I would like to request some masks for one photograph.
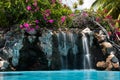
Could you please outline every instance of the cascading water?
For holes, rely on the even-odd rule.
[[[57,54],[58,57],[59,57],[59,60],[60,61],[56,60],[57,61],[61,63],[55,63],[57,64],[61,64],[61,69],[84,69],[88,68],[89,69],[91,68],[91,64],[89,50],[89,46],[87,46],[92,44],[92,43],[91,41],[89,45],[88,42],[87,37],[84,33],[82,39],[81,38],[79,32],[80,31],[76,32],[76,30],[63,30],[55,31],[56,35],[56,39],[55,43],[54,42],[54,40],[52,36],[54,35],[53,31],[46,30],[48,31],[43,32],[41,37],[39,37],[40,43],[40,45],[43,51],[46,55],[48,60],[48,66],[51,66],[51,64],[54,66],[55,64],[53,61],[53,65],[52,62],[52,60],[55,61],[55,60],[56,59],[58,59],[58,58],[55,58]],[[83,46],[83,54],[85,55],[84,57],[83,64],[84,62],[84,67],[81,67],[82,63],[82,59],[81,54],[82,56],[82,47],[80,46]],[[56,45],[58,45],[55,49],[56,49],[55,51],[53,46]],[[79,41],[82,40],[81,42],[84,44],[80,44]],[[90,40],[92,40],[92,37],[90,37]],[[56,51],[55,52],[55,53],[52,52]],[[81,61],[79,61],[77,60],[81,60]],[[88,28],[87,30],[89,31]],[[54,43],[54,44],[55,45],[52,44]],[[78,45],[79,44],[81,45]]]
[[[91,62],[89,49],[88,40],[85,34],[83,33],[82,39],[83,47],[83,68],[86,69],[91,69],[92,67],[91,66]]]
[[[52,49],[52,34],[53,34],[51,30],[47,30],[49,31],[45,31],[42,35],[43,36],[39,37],[39,41],[41,42],[40,45],[42,47],[42,51],[46,54],[48,61],[48,65],[49,67],[51,63]]]
[[[67,31],[59,31],[57,34],[58,42],[59,48],[58,46],[59,52],[61,55],[61,56],[62,69],[68,69],[70,64],[72,64],[73,68],[73,70],[76,66],[76,55],[78,51],[76,43],[77,35],[76,35],[71,31],[65,30]],[[72,59],[67,55],[73,55],[72,58],[73,56],[73,61],[70,62],[69,59]]]
[[[57,66],[57,69],[89,69],[93,68],[91,66],[90,52],[89,49],[92,45],[92,42],[93,36],[88,28],[82,31],[78,29],[56,30],[57,31],[48,30],[43,30],[42,35],[37,38],[36,37],[36,35],[30,35],[27,37],[30,43],[34,42],[35,39],[40,39],[37,45],[39,45],[39,47],[46,55],[48,61],[48,65],[49,69],[55,69]],[[3,51],[4,53],[8,58],[12,58],[12,64],[13,66],[17,66],[19,61],[19,56],[20,56],[19,52],[23,45],[24,48],[23,41],[24,35],[18,35],[11,37],[11,34],[9,39],[9,35],[6,35],[6,46]],[[82,32],[83,36],[81,38],[81,34]],[[89,35],[88,37],[86,34],[86,32]],[[84,54],[84,59],[82,55],[82,54]],[[23,37],[20,37],[21,36]]]
[[[61,61],[62,69],[67,69],[68,65],[67,66],[68,61],[67,60],[67,55],[68,51],[69,47],[68,49],[69,46],[66,45],[66,41],[67,43],[66,38],[66,33],[62,31],[59,31],[58,35],[57,33],[58,43],[58,48],[59,52],[61,55]]]
[[[72,55],[74,56],[69,56],[73,58],[72,60],[74,60],[68,63],[73,65],[71,65],[72,67],[72,69],[76,69],[76,65],[77,61],[76,59],[76,55],[78,52],[78,47],[76,43],[76,41],[78,37],[78,35],[76,35],[73,31],[69,31],[65,34],[67,34],[67,44],[69,47],[68,51],[69,49],[68,54],[68,55]],[[71,59],[70,57],[69,60]],[[71,64],[71,62],[72,62],[72,63]]]

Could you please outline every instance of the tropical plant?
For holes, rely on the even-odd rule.
[[[25,4],[25,0],[1,0],[0,3],[1,4],[0,9],[3,9],[1,10],[0,10],[4,16],[4,18],[0,19],[1,20],[5,20],[4,23],[2,21],[1,25],[7,24],[6,25],[6,26],[10,26],[16,24],[17,24],[22,20],[26,18],[27,18],[26,11],[25,7],[26,9],[24,2]]]
[[[5,11],[3,6],[5,6],[4,3],[5,2],[0,2],[0,27],[6,27],[8,24],[7,17],[6,19]]]
[[[114,19],[117,19],[120,14],[120,8],[119,3],[120,5],[120,0],[115,0],[117,1],[111,0],[96,0],[92,5],[92,7],[97,7],[99,10],[99,8],[106,9],[108,11],[107,14],[108,15],[112,15]]]
[[[115,35],[117,38],[118,39],[120,40],[119,36],[120,38],[120,8],[119,3],[120,5],[120,0],[115,0],[117,1],[111,0],[97,0],[92,4],[92,8],[96,9],[96,11],[99,15],[100,16],[103,18],[104,22],[102,22],[102,24],[107,26],[104,27],[111,33],[113,34],[111,35]],[[107,23],[108,25],[106,25]]]
[[[26,4],[26,9],[27,15],[28,17],[21,22],[20,28],[23,29],[30,31],[29,30],[37,29],[41,27],[45,27],[49,28],[53,27],[51,28],[56,27],[56,28],[59,27],[70,27],[71,25],[73,13],[70,8],[65,5],[61,4],[59,0],[30,0],[32,1],[26,0],[26,3],[23,4]]]
[[[58,0],[0,0],[0,26],[8,26],[16,24],[21,24],[20,27],[20,28],[29,27],[27,26],[36,28],[41,27],[70,27],[72,20],[73,13],[70,8],[63,4]]]

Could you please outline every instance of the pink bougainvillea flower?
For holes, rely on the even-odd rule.
[[[30,34],[36,34],[36,32],[35,28],[30,28],[30,29],[26,31]]]
[[[37,2],[36,0],[33,4],[33,6],[37,7]]]
[[[20,28],[21,29],[25,28],[24,27],[21,23]]]
[[[108,10],[106,9],[102,10],[105,12],[103,13],[108,13]]]
[[[45,14],[46,13],[50,14],[51,13],[50,9],[46,9],[48,10],[45,10]]]
[[[39,7],[36,7],[35,12],[39,11]]]
[[[27,6],[26,9],[29,11],[32,9],[31,6]]]
[[[35,23],[38,24],[39,22],[39,20],[35,20]]]
[[[88,13],[87,12],[83,12],[82,14],[84,17],[88,17]]]
[[[47,17],[51,15],[48,13],[45,14],[46,18]]]
[[[23,25],[25,28],[29,28],[30,26],[28,23],[24,23]]]
[[[51,12],[50,9],[46,9],[43,14],[44,16],[45,14],[45,17],[51,16],[50,15]]]
[[[108,15],[104,18],[108,19],[112,19],[112,16]]]
[[[96,17],[96,21],[99,22],[100,20],[100,18],[98,17]]]
[[[73,13],[68,16],[72,17],[76,15],[75,14]]]
[[[42,17],[45,19],[43,20],[47,20],[46,16]]]
[[[111,23],[111,24],[114,28],[115,24],[115,23]]]
[[[108,32],[109,37],[112,33],[110,32]]]
[[[35,29],[39,29],[39,25],[36,25]]]
[[[51,19],[47,21],[50,23],[53,23],[54,21],[55,20]]]
[[[62,24],[66,19],[66,16],[62,16],[61,19]]]
[[[57,0],[52,0],[52,4],[54,4],[56,1]]]
[[[34,28],[30,28],[30,31],[34,31],[35,29]]]

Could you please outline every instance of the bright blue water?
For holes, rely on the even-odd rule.
[[[31,71],[27,72],[29,71],[23,72],[0,72],[0,80],[120,80],[120,72],[110,71],[103,71],[87,70],[83,70],[77,71],[79,70],[74,70],[72,71]]]

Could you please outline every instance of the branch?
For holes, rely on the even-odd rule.
[[[98,23],[99,22],[94,21],[93,22],[101,28],[106,35],[108,40],[109,39],[110,39],[108,34],[105,28]]]
[[[107,38],[110,43],[112,43],[112,44],[117,50],[120,51],[120,46],[113,41],[111,41],[107,32],[106,29],[97,22],[96,21],[93,21],[96,25],[98,25],[103,31],[107,35]],[[118,36],[118,35],[117,36]],[[118,38],[119,38],[119,37]]]

